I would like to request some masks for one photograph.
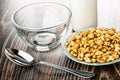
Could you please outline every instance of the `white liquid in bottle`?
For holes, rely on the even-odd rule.
[[[72,18],[72,25],[73,29],[77,32],[81,32],[79,31],[89,28],[98,26],[97,25],[97,0],[71,0],[71,4]]]

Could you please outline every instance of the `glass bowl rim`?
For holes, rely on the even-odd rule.
[[[46,30],[59,27],[59,25],[61,25],[68,21],[70,21],[70,17],[71,19],[72,14],[71,10],[66,6],[65,5],[53,2],[41,2],[37,3],[34,3],[26,5],[16,10],[12,15],[11,20],[13,25],[15,25],[15,27],[23,30],[31,31],[35,31],[38,30],[36,31],[42,30]],[[28,25],[27,28],[24,26],[21,27],[21,25],[17,24],[15,20],[14,19],[15,15],[21,10],[32,5],[36,5],[37,4],[47,4],[58,5],[67,9],[69,14],[64,22],[60,23],[61,24],[55,25],[50,27],[49,25],[48,28],[28,28]]]

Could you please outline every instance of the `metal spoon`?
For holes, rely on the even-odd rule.
[[[53,64],[42,61],[38,62],[35,62],[34,58],[29,54],[23,51],[14,49],[6,48],[5,51],[5,55],[14,63],[21,66],[30,66],[38,64],[42,64],[56,68],[70,73],[83,78],[91,78],[95,76],[95,73],[90,72],[86,71],[76,70],[65,67],[63,67]]]

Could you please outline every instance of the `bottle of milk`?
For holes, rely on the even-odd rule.
[[[120,0],[99,0],[97,1],[98,5],[97,7],[98,9],[98,26],[102,26],[110,28],[111,27],[113,27],[119,30],[120,30]]]
[[[77,32],[79,32],[85,29],[95,27],[97,26],[97,0],[71,0],[70,2],[72,14],[72,23],[71,21],[72,25],[74,31],[75,30]]]

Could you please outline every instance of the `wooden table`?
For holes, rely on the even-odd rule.
[[[117,63],[112,65],[97,67],[83,65],[75,62],[66,57],[63,51],[61,46],[58,47],[53,50],[46,52],[37,52],[32,49],[25,44],[19,37],[16,33],[12,25],[10,20],[11,16],[15,10],[26,4],[33,2],[33,0],[4,0],[0,0],[0,80],[120,80],[120,63]],[[81,78],[79,77],[63,71],[53,68],[43,65],[35,66],[31,67],[27,67],[27,68],[15,65],[15,64],[8,60],[4,54],[4,49],[6,48],[11,48],[20,49],[25,51],[31,54],[36,60],[36,61],[40,61],[40,60],[66,67],[73,69],[80,70],[84,70],[88,71],[95,72],[96,76],[94,78],[88,79]],[[40,0],[34,0],[34,1],[38,2]]]

